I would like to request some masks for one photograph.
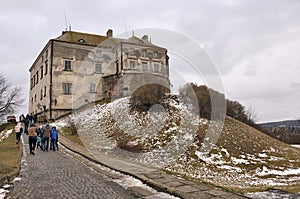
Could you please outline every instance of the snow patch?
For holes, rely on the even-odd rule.
[[[242,169],[238,167],[234,167],[229,165],[223,165],[219,166],[216,166],[221,169],[225,169],[229,171],[227,172],[242,172]]]
[[[256,171],[256,173],[258,176],[275,175],[283,176],[292,175],[299,175],[300,173],[300,168],[296,169],[279,170],[271,170],[269,169],[265,166],[264,165],[262,169],[258,168]]]
[[[233,164],[237,165],[238,164],[250,164],[251,162],[249,160],[236,158],[235,157],[231,157],[231,162],[232,160]]]
[[[13,131],[14,130],[10,129],[6,131],[2,131],[0,134],[0,142],[4,139],[8,137]]]
[[[300,148],[300,145],[291,145],[291,146],[296,148]]]

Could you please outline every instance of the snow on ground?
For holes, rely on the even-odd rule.
[[[273,175],[283,176],[292,175],[300,175],[300,168],[294,169],[279,170],[275,170],[269,169],[265,166],[264,165],[262,169],[258,169],[256,173],[256,174],[260,176]]]
[[[77,130],[83,143],[92,154],[100,151],[108,155],[124,158],[145,163],[187,176],[204,180],[217,185],[243,189],[245,188],[277,186],[290,186],[300,185],[300,169],[299,150],[274,140],[267,136],[230,119],[226,120],[224,128],[223,124],[216,122],[215,126],[223,129],[221,136],[216,138],[218,128],[209,128],[212,122],[197,116],[193,113],[193,108],[187,100],[183,99],[169,98],[164,103],[168,106],[156,105],[147,112],[138,112],[129,109],[129,98],[123,98],[107,104],[97,105],[93,108],[75,114],[55,124],[59,127],[64,126],[67,120],[72,120],[76,124]],[[214,144],[210,143],[219,138],[218,142]]]
[[[0,132],[0,142],[4,139],[8,137],[13,131],[11,128],[10,130],[8,130]]]
[[[300,148],[300,145],[290,145],[297,148]]]
[[[6,194],[6,193],[10,192],[4,189],[0,188],[0,199],[4,199]]]
[[[247,196],[254,199],[272,199],[270,198],[279,199],[287,199],[289,198],[291,199],[298,198],[296,199],[300,198],[300,195],[298,194],[293,194],[286,192],[285,192],[281,190],[272,189],[264,192],[248,193]]]

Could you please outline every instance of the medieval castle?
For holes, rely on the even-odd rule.
[[[59,37],[50,40],[42,50],[29,70],[30,76],[29,113],[42,115],[48,119],[54,120],[71,111],[79,108],[89,103],[113,97],[122,97],[131,95],[136,89],[143,85],[150,83],[158,83],[166,88],[170,88],[169,73],[169,67],[167,49],[158,46],[151,43],[146,34],[141,38],[134,36],[128,39],[114,38],[112,30],[108,30],[105,36],[69,31],[63,31]]]

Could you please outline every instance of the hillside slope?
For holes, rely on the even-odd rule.
[[[198,117],[193,112],[193,108],[187,100],[171,97],[159,105],[154,106],[147,112],[138,112],[130,110],[128,98],[120,99],[108,104],[98,105],[91,109],[70,116],[76,126],[82,141],[92,154],[102,152],[120,158],[124,158],[149,164],[177,173],[221,186],[243,191],[263,189],[269,187],[277,187],[298,192],[300,191],[300,150],[270,137],[254,129],[231,118],[226,118],[225,123],[220,122],[213,122]],[[208,134],[215,134],[218,138],[216,143],[212,142],[212,148],[208,151],[202,150],[211,138]],[[209,128],[214,123],[222,130],[220,136]],[[56,123],[57,126],[62,126],[68,119]]]
[[[226,118],[225,124],[217,143],[209,154],[203,154],[198,152],[199,146],[192,148],[183,156],[177,160],[176,164],[170,164],[166,169],[185,174],[191,177],[197,178],[223,186],[241,190],[255,190],[269,188],[279,188],[291,191],[300,192],[300,159],[299,161],[300,150],[270,137],[259,131],[238,121],[231,118]]]

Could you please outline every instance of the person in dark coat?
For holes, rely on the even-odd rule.
[[[58,133],[55,126],[53,127],[52,128],[51,139],[50,150],[52,149],[53,151],[58,150]]]
[[[49,145],[49,141],[52,131],[49,125],[49,123],[46,123],[46,126],[43,127],[41,131],[42,135],[42,139],[43,151],[48,151]]]
[[[29,114],[27,114],[24,120],[25,127],[24,131],[27,135],[28,133],[28,129],[30,121],[30,117]]]

